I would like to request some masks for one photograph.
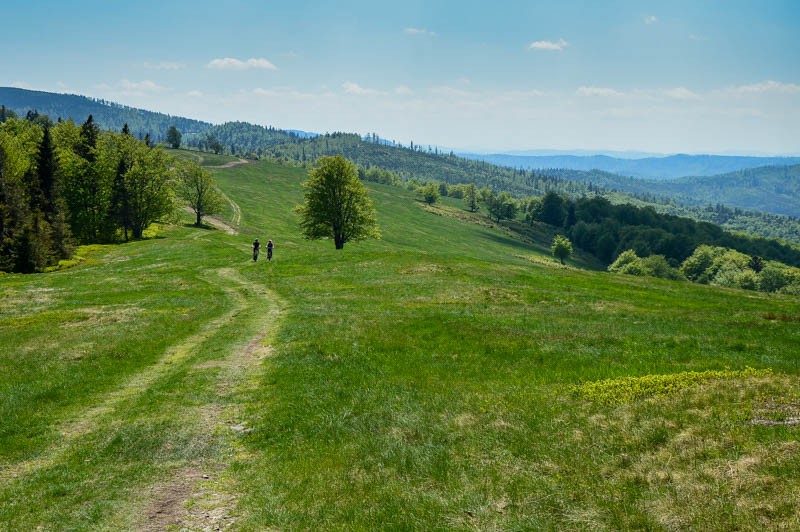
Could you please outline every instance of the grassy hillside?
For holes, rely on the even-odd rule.
[[[800,488],[798,360],[800,300],[605,273],[555,265],[537,241],[521,242],[502,229],[427,210],[408,192],[370,184],[384,239],[333,249],[333,243],[302,241],[292,207],[300,200],[303,171],[262,162],[212,171],[242,215],[227,215],[239,234],[185,226],[165,228],[152,240],[81,251],[87,258],[80,266],[48,275],[0,276],[0,522],[10,529],[177,527],[259,529],[493,528],[514,529],[740,528],[745,522],[764,528],[798,528],[800,521],[795,495]],[[275,240],[275,261],[252,263],[249,245],[255,237]],[[598,388],[572,388],[603,379],[616,379]],[[749,366],[770,372],[740,372]]]

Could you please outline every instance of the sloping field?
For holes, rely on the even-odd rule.
[[[0,529],[162,529],[166,527],[258,529],[470,529],[603,528],[710,529],[799,527],[800,301],[791,298],[623,276],[555,265],[537,245],[522,242],[498,228],[431,213],[403,189],[370,185],[383,238],[334,250],[332,242],[302,241],[292,208],[301,198],[303,171],[263,162],[213,170],[232,203],[226,220],[238,228],[237,235],[185,226],[163,228],[154,239],[82,251],[88,259],[75,268],[45,275],[0,276]],[[249,246],[255,237],[276,241],[274,261],[252,263]]]

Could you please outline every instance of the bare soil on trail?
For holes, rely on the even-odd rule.
[[[233,227],[227,223],[223,221],[218,218],[211,216],[204,216],[203,219],[204,222],[229,235],[235,235],[239,232]],[[191,207],[186,206],[182,209],[187,213],[195,214]],[[233,212],[236,213],[238,208],[238,204]]]
[[[246,164],[248,164],[250,161],[241,158],[236,161],[231,161],[222,165],[213,165],[205,166],[205,168],[214,168],[219,169],[230,168]]]
[[[227,472],[228,460],[224,457],[188,466],[176,471],[167,482],[152,487],[147,497],[150,501],[142,517],[141,529],[152,531],[176,528],[182,530],[224,530],[234,526],[236,519],[236,507],[238,495]],[[269,298],[273,303],[263,315],[259,332],[245,343],[234,349],[224,357],[195,365],[195,369],[221,368],[216,384],[219,401],[205,406],[203,418],[208,434],[222,432],[232,454],[243,453],[239,437],[250,430],[239,397],[254,392],[258,385],[258,368],[273,351],[268,341],[269,333],[274,327],[282,310],[274,296]],[[261,289],[240,276],[235,270],[226,268],[217,272],[220,277],[231,282],[231,292],[236,302],[231,312],[237,315],[252,305],[250,294]]]

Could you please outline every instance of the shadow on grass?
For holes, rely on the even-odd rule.
[[[184,222],[183,227],[189,228],[193,228],[198,229],[207,230],[211,231],[218,230],[217,228],[209,224],[204,223],[199,226],[194,223],[185,223]]]

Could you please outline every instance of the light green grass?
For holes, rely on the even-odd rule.
[[[430,213],[406,190],[369,184],[384,238],[334,249],[333,243],[302,241],[292,207],[301,200],[303,171],[262,162],[213,172],[243,213],[237,236],[179,226],[155,239],[98,250],[76,267],[48,275],[0,277],[0,460],[9,474],[0,489],[0,521],[14,528],[137,528],[159,490],[187,468],[215,470],[209,489],[236,496],[233,525],[242,529],[580,529],[800,527],[795,495],[800,487],[798,429],[791,421],[799,404],[797,299],[583,270],[594,265],[578,255],[567,269],[550,262],[548,235],[532,235],[521,241],[505,229]],[[710,371],[739,371],[749,367],[773,372],[702,382],[675,392],[610,405],[572,394],[570,387],[595,381]],[[272,354],[242,374],[243,386],[230,390],[234,374],[214,362],[237,359],[264,332]],[[253,264],[248,255],[255,237],[275,240],[275,260]],[[65,441],[58,431],[86,418],[98,404],[109,408]],[[234,421],[252,430],[227,431]]]

